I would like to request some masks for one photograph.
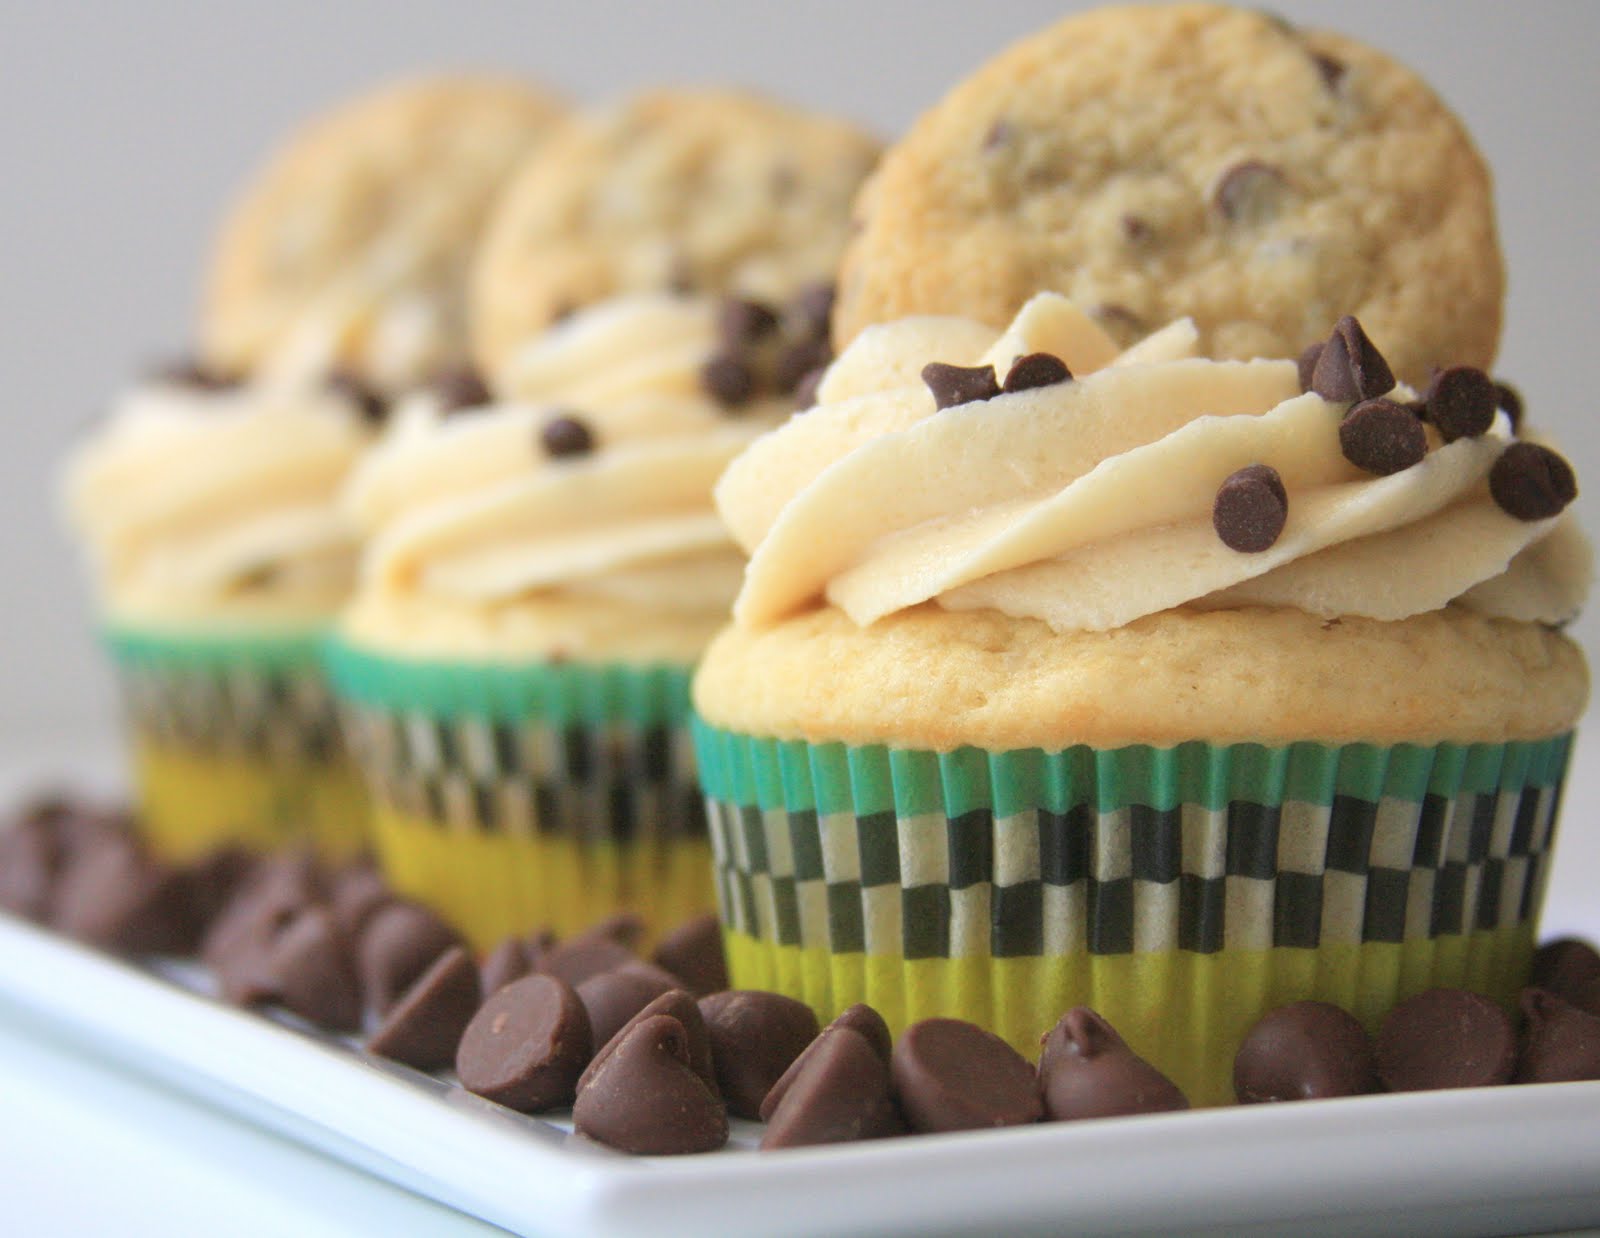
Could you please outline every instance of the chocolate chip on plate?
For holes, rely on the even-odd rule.
[[[1379,1077],[1391,1092],[1504,1084],[1511,1079],[1517,1060],[1517,1040],[1510,1018],[1491,1000],[1466,990],[1439,988],[1426,991],[1398,1004],[1384,1020],[1375,1042]]]
[[[1564,938],[1547,943],[1536,950],[1532,960],[1529,983],[1533,987],[1543,989],[1592,1014],[1600,1016],[1600,952],[1587,942],[1572,938]]]
[[[132,839],[109,837],[80,851],[63,869],[52,893],[53,927],[81,941],[120,954],[187,954],[193,949],[197,935],[189,901],[187,884],[184,873],[145,854]]]
[[[1435,373],[1423,397],[1424,416],[1437,427],[1446,443],[1464,437],[1479,437],[1491,428],[1498,405],[1498,395],[1494,383],[1482,370],[1463,366],[1444,369]]]
[[[1387,476],[1407,469],[1422,461],[1427,452],[1427,437],[1422,423],[1409,408],[1388,399],[1379,398],[1358,402],[1346,413],[1339,426],[1340,445],[1345,458],[1362,470],[1380,476]]]
[[[1046,1118],[1059,1121],[1171,1111],[1189,1108],[1185,1096],[1167,1077],[1133,1051],[1105,1019],[1089,1008],[1079,1006],[1067,1012],[1043,1039],[1038,1075]]]
[[[642,1155],[672,1155],[714,1151],[726,1144],[728,1133],[727,1115],[721,1102],[692,1067],[685,1027],[669,1015],[654,1015],[634,1025],[589,1078],[577,1097],[573,1112],[574,1128],[579,1134],[619,1150]]]
[[[1235,1094],[1240,1103],[1307,1100],[1363,1094],[1379,1090],[1376,1061],[1372,1040],[1356,1018],[1334,1004],[1316,1001],[1301,1001],[1270,1010],[1248,1032],[1236,1056],[1233,1073]]]
[[[439,957],[398,1000],[366,1043],[368,1051],[427,1072],[453,1065],[462,1034],[482,1001],[478,972],[465,948],[452,947]]]
[[[953,1131],[1026,1124],[1038,1121],[1043,1112],[1035,1069],[1002,1039],[966,1021],[932,1017],[909,1026],[892,1049],[891,1071],[895,1092],[910,1128],[923,1132]]]
[[[729,409],[737,408],[749,402],[756,393],[756,375],[749,362],[738,354],[723,352],[712,356],[701,368],[701,386],[718,404]]]
[[[1522,521],[1538,521],[1557,516],[1577,496],[1577,484],[1574,472],[1566,460],[1551,449],[1531,442],[1519,441],[1508,446],[1491,467],[1489,481],[1491,494],[1498,506],[1509,515]]]
[[[720,1092],[735,1116],[757,1119],[765,1095],[818,1033],[817,1019],[810,1007],[789,997],[759,990],[730,990],[700,998],[699,1006],[708,1030]]]
[[[456,1072],[464,1089],[521,1112],[539,1112],[569,1104],[575,1095],[576,1083],[592,1052],[592,1039],[586,1011],[572,988],[555,977],[535,973],[509,984],[488,998],[468,1024],[456,1052]]]
[[[1312,387],[1322,398],[1331,402],[1352,403],[1385,395],[1395,387],[1395,379],[1392,370],[1353,316],[1346,315],[1340,319],[1319,355],[1312,377]]]
[[[1526,1023],[1515,1079],[1519,1083],[1562,1082],[1600,1079],[1600,1017],[1578,1007],[1548,991],[1530,988],[1523,991],[1520,1002]]]
[[[923,366],[921,378],[935,398],[936,408],[944,409],[990,399],[1001,393],[993,365],[966,367],[945,363],[933,362]]]
[[[481,966],[481,986],[484,995],[491,995],[506,985],[534,971],[534,954],[528,942],[514,935],[505,939],[488,954]]]
[[[1277,541],[1285,525],[1288,511],[1287,494],[1278,472],[1269,465],[1255,464],[1241,469],[1227,477],[1219,488],[1213,507],[1213,526],[1220,540],[1231,549],[1243,553],[1255,553],[1267,550]]]
[[[681,981],[655,965],[638,960],[631,960],[615,969],[590,977],[577,986],[576,991],[588,1014],[595,1045],[603,1046],[628,1022],[653,1000],[668,992],[681,988]]]
[[[809,1056],[816,1052],[823,1039],[833,1031],[846,1028],[862,1036],[887,1066],[891,1057],[893,1045],[892,1037],[882,1016],[870,1006],[858,1003],[846,1009],[825,1028],[796,1059],[768,1091],[759,1111],[760,1120],[768,1121]]]
[[[191,910],[198,930],[203,933],[216,921],[238,893],[250,880],[261,860],[260,854],[238,844],[224,842],[190,863],[185,869]]]
[[[351,947],[326,907],[308,907],[298,912],[274,938],[263,959],[268,994],[263,995],[317,1026],[336,1031],[352,1031],[360,1027],[361,993],[351,956]]]
[[[416,903],[396,899],[377,910],[367,921],[361,935],[357,954],[362,990],[371,1009],[381,1017],[437,958],[452,947],[464,944],[458,934],[430,909]]]
[[[66,858],[64,846],[51,827],[41,822],[25,819],[0,830],[0,909],[28,920],[43,923],[50,918],[55,884]]]
[[[594,450],[594,436],[586,422],[574,415],[564,414],[552,418],[545,422],[540,429],[540,445],[550,458],[567,458],[585,455]]]
[[[824,1032],[791,1069],[781,1100],[772,1109],[759,1147],[763,1149],[809,1146],[887,1137],[907,1132],[906,1124],[893,1098],[889,1066],[867,1038],[849,1026],[835,1026]]]
[[[684,1028],[687,1038],[690,1065],[713,1092],[719,1094],[709,1034],[695,998],[684,989],[674,989],[655,998],[630,1019],[604,1044],[597,1047],[593,1058],[580,1077],[577,1085],[580,1093],[600,1065],[636,1025],[656,1015],[667,1015],[677,1020]]]
[[[332,911],[342,931],[353,940],[358,940],[372,916],[395,897],[380,873],[370,863],[356,863],[332,875],[329,900]]]
[[[612,970],[636,959],[634,951],[608,934],[591,930],[555,945],[537,962],[539,971],[558,977],[574,988],[593,976]]]
[[[1051,386],[1070,381],[1073,377],[1065,362],[1055,355],[1043,351],[1016,357],[1002,385],[1002,392],[1008,393]]]
[[[725,990],[729,984],[719,919],[714,912],[684,922],[661,938],[654,952],[654,962],[680,979],[685,987],[699,995]]]

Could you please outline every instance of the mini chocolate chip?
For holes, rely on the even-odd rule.
[[[577,1097],[573,1112],[574,1128],[579,1134],[620,1150],[641,1155],[671,1155],[713,1151],[725,1145],[728,1135],[727,1115],[720,1101],[691,1066],[686,1029],[669,1015],[656,1015],[635,1025],[593,1073]]]
[[[637,1024],[657,1015],[670,1015],[684,1027],[688,1040],[690,1065],[715,1095],[718,1087],[709,1034],[695,998],[684,989],[674,989],[658,996],[641,1009],[604,1044],[597,1047],[595,1055],[578,1080],[578,1091],[582,1091],[604,1060],[626,1037]]]
[[[1181,1091],[1156,1068],[1135,1054],[1105,1019],[1089,1008],[1079,1006],[1067,1012],[1043,1039],[1038,1075],[1046,1119],[1060,1121],[1182,1110],[1190,1106]]]
[[[545,453],[552,458],[562,458],[585,455],[594,449],[594,436],[586,422],[574,416],[565,414],[552,418],[544,423],[540,430],[540,443]]]
[[[926,1132],[951,1131],[1028,1124],[1038,1121],[1044,1112],[1033,1067],[1000,1038],[966,1021],[948,1018],[930,1018],[909,1026],[894,1047],[890,1065],[896,1095],[911,1129]]]
[[[1342,419],[1339,428],[1340,445],[1345,458],[1357,467],[1375,475],[1386,476],[1402,471],[1421,462],[1426,455],[1427,437],[1422,423],[1410,409],[1387,399],[1380,398],[1364,401],[1353,406]]]
[[[273,941],[264,958],[264,971],[269,983],[269,993],[262,996],[275,999],[287,1009],[318,1026],[336,1031],[353,1031],[359,1026],[361,1011],[360,988],[352,966],[350,946],[327,909],[310,906],[298,912]]]
[[[363,990],[370,1007],[380,1016],[386,1014],[403,993],[446,951],[463,943],[458,934],[431,910],[419,904],[396,900],[378,909],[367,921],[359,939],[358,964]]]
[[[41,821],[25,819],[0,830],[0,909],[34,922],[43,923],[50,918],[55,884],[66,860],[66,850],[52,826]]]
[[[761,302],[735,297],[723,299],[718,312],[718,333],[725,347],[730,353],[736,353],[741,349],[763,338],[777,329],[779,322],[778,314]]]
[[[1589,943],[1568,937],[1542,945],[1534,954],[1531,966],[1529,984],[1552,993],[1566,1001],[1589,1013],[1600,1016],[1600,954]]]
[[[887,1067],[891,1058],[893,1043],[891,1034],[881,1015],[867,1005],[858,1003],[846,1009],[815,1038],[770,1088],[762,1103],[759,1114],[762,1121],[769,1121],[809,1057],[814,1054],[827,1036],[840,1029],[846,1029],[864,1038]]]
[[[541,972],[554,976],[575,987],[592,976],[614,969],[637,958],[633,951],[610,936],[591,930],[585,933],[552,947],[537,964]]]
[[[1003,392],[1008,393],[1050,386],[1071,381],[1073,376],[1064,361],[1050,353],[1039,352],[1017,357],[1007,374],[1002,387]]]
[[[727,989],[729,983],[718,916],[708,913],[685,922],[664,936],[655,949],[654,960],[658,965],[679,978],[688,990],[702,995]]]
[[[527,943],[520,938],[513,936],[505,939],[486,957],[481,967],[481,986],[484,994],[491,995],[506,985],[532,972],[534,968],[531,952]]]
[[[380,873],[369,864],[355,864],[334,875],[331,885],[330,906],[341,931],[352,940],[359,940],[365,927],[373,915],[395,897]]]
[[[783,995],[761,991],[732,990],[709,995],[698,1002],[711,1042],[719,1089],[732,1113],[737,1116],[756,1119],[767,1092],[818,1033],[817,1018],[809,1006]]]
[[[462,947],[453,947],[440,956],[399,999],[367,1042],[367,1051],[425,1071],[441,1070],[453,1064],[462,1035],[482,1000],[478,972],[469,954]]]
[[[1267,1012],[1248,1032],[1236,1056],[1233,1074],[1235,1094],[1240,1103],[1305,1100],[1364,1094],[1378,1090],[1376,1059],[1370,1037],[1355,1016],[1330,1003],[1302,1000]]]
[[[1524,413],[1524,404],[1520,393],[1511,385],[1498,381],[1494,383],[1497,407],[1507,415],[1513,434],[1519,433]]]
[[[766,1149],[820,1145],[887,1137],[906,1133],[906,1124],[893,1098],[889,1067],[864,1036],[849,1027],[837,1027],[823,1034],[796,1064],[780,1102],[772,1110],[759,1147]]]
[[[737,408],[749,402],[756,393],[756,374],[746,359],[733,353],[725,352],[711,357],[701,368],[701,384],[705,391],[724,408]]]
[[[1115,303],[1100,303],[1093,308],[1092,315],[1099,324],[1117,339],[1126,341],[1145,332],[1146,326],[1144,319],[1127,306]]]
[[[1568,462],[1549,448],[1531,442],[1519,441],[1508,446],[1491,467],[1489,478],[1491,495],[1503,511],[1517,519],[1525,521],[1544,520],[1558,515],[1577,495],[1576,478]]]
[[[1517,1061],[1517,1041],[1511,1021],[1501,1008],[1486,998],[1466,990],[1441,988],[1425,991],[1397,1005],[1384,1020],[1375,1042],[1379,1077],[1391,1092],[1494,1085],[1509,1082]]]
[[[831,282],[817,282],[806,285],[795,298],[793,306],[807,332],[826,342],[837,293],[836,285]]]
[[[156,366],[149,372],[149,380],[156,383],[202,391],[223,391],[241,386],[243,379],[239,376],[224,372],[212,365],[197,358],[183,358]]]
[[[637,960],[632,960],[615,969],[590,977],[578,986],[576,991],[588,1014],[595,1045],[604,1047],[620,1029],[657,997],[681,987],[681,983],[675,976],[652,964]]]
[[[1297,370],[1300,389],[1302,393],[1311,392],[1313,385],[1313,377],[1317,363],[1325,346],[1325,340],[1307,346],[1299,355],[1297,362]]]
[[[1129,244],[1140,245],[1150,240],[1153,234],[1153,230],[1148,222],[1141,217],[1131,214],[1123,214],[1119,221],[1123,237]]]
[[[938,410],[993,398],[1000,393],[993,365],[966,367],[943,363],[933,362],[924,366],[921,372],[922,379],[934,396]]]
[[[81,941],[121,954],[188,954],[197,936],[183,873],[146,855],[132,839],[109,837],[72,858],[61,873],[52,892],[53,926]]]
[[[467,409],[483,407],[491,402],[492,395],[480,374],[472,368],[463,366],[444,371],[434,377],[429,385],[441,411],[447,414]]]
[[[1006,118],[1002,117],[995,120],[985,134],[982,144],[982,150],[991,152],[1009,144],[1014,136],[1014,128]]]
[[[353,404],[363,420],[371,424],[381,424],[387,415],[387,404],[383,397],[358,374],[348,369],[336,369],[327,375],[325,384],[328,389]]]
[[[466,1026],[456,1053],[456,1070],[464,1089],[521,1112],[539,1112],[571,1103],[578,1078],[592,1053],[591,1032],[584,1006],[570,986],[550,975],[533,974],[511,983],[489,997]]]
[[[1532,988],[1522,991],[1520,1002],[1526,1025],[1515,1078],[1517,1083],[1569,1082],[1600,1079],[1600,1017],[1584,1010],[1547,991]]]
[[[1494,384],[1484,372],[1472,367],[1453,367],[1435,372],[1422,401],[1427,419],[1435,425],[1446,443],[1464,437],[1479,437],[1492,427],[1498,400]]]
[[[1340,319],[1318,358],[1313,374],[1312,389],[1329,402],[1352,403],[1385,395],[1396,385],[1390,367],[1353,316],[1346,315]]]
[[[1277,214],[1287,184],[1281,170],[1257,160],[1249,160],[1227,168],[1213,191],[1213,205],[1227,222],[1254,225],[1265,223]]]
[[[818,391],[827,371],[827,365],[821,365],[808,372],[797,383],[793,394],[795,406],[798,410],[806,410],[816,406],[818,402]]]
[[[1337,91],[1346,71],[1346,66],[1340,61],[1324,53],[1312,52],[1312,58],[1327,88],[1331,91]]]
[[[808,338],[796,341],[783,347],[775,358],[772,374],[773,387],[782,395],[796,392],[802,380],[812,372],[826,367],[831,359],[831,351],[825,340]]]
[[[1267,550],[1277,541],[1285,525],[1288,511],[1287,494],[1277,471],[1268,465],[1256,464],[1239,470],[1229,476],[1219,488],[1213,507],[1213,526],[1220,540],[1231,549],[1243,553],[1255,553]]]

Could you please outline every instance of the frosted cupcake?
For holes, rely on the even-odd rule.
[[[826,1015],[867,1000],[897,1026],[938,1013],[977,1019],[1029,1052],[1064,1008],[1091,1004],[1199,1102],[1226,1099],[1231,1058],[1245,1030],[1267,1008],[1305,997],[1336,1002],[1372,1022],[1400,998],[1434,985],[1464,985],[1508,1000],[1525,980],[1572,730],[1588,695],[1583,655],[1559,631],[1589,587],[1589,548],[1565,508],[1576,488],[1565,461],[1517,428],[1480,371],[1448,370],[1422,400],[1395,380],[1353,319],[1304,360],[1220,362],[1197,357],[1198,331],[1182,320],[1123,351],[1071,304],[1049,293],[1031,300],[1003,333],[961,318],[915,318],[865,329],[826,373],[816,407],[756,443],[719,483],[718,508],[751,560],[730,628],[711,645],[694,684],[698,757],[708,801],[733,982],[802,996]]]
[[[74,456],[66,484],[70,518],[88,547],[108,644],[122,682],[142,826],[159,850],[180,857],[230,839],[264,847],[308,839],[336,857],[365,843],[365,795],[346,753],[319,663],[318,643],[353,586],[358,537],[336,501],[346,476],[374,437],[389,396],[465,364],[464,269],[492,194],[558,112],[553,103],[521,85],[462,78],[411,83],[363,98],[304,128],[245,191],[222,232],[202,328],[204,359],[136,386]]]

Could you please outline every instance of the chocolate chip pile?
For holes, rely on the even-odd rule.
[[[836,292],[832,284],[817,284],[804,289],[788,306],[776,307],[753,300],[731,297],[723,300],[718,317],[719,348],[701,369],[701,383],[706,392],[726,409],[737,410],[762,393],[794,397],[798,408],[806,408],[813,402],[816,385],[832,356],[829,341],[829,325]]]
[[[639,955],[644,926],[624,913],[562,942],[546,931],[506,939],[478,963],[456,931],[425,907],[395,894],[366,862],[328,870],[301,851],[265,857],[226,847],[182,868],[153,859],[135,840],[126,814],[55,799],[28,807],[0,834],[0,909],[125,956],[199,954],[224,999],[249,1008],[277,1007],[331,1032],[363,1036],[366,1050],[426,1072],[453,1070],[463,1089],[524,1114],[570,1109],[577,1133],[626,1153],[664,1155],[713,1151],[728,1142],[730,1116],[764,1122],[763,1149],[1183,1110],[1188,1099],[1092,1009],[1074,1007],[1043,1037],[1037,1065],[984,1029],[960,1019],[930,1018],[909,1026],[896,1042],[877,1011],[855,1004],[822,1029],[810,1006],[773,992],[729,990],[717,920],[700,916],[662,937],[647,960]],[[1538,950],[1517,1021],[1489,1000],[1465,990],[1431,989],[1397,1005],[1372,1038],[1352,1015],[1324,1002],[1302,1001],[1271,1011],[1248,1032],[1234,1062],[1234,1087],[1240,1103],[1328,1098],[1387,1091],[1600,1079],[1600,954],[1585,943],[1564,939]]]

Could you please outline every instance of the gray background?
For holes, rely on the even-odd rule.
[[[101,749],[114,730],[110,686],[95,648],[77,563],[54,510],[54,477],[60,458],[136,365],[183,349],[209,234],[228,195],[287,126],[320,106],[396,74],[437,67],[496,67],[525,71],[586,100],[661,82],[736,81],[853,116],[892,136],[964,74],[1015,39],[1082,5],[1029,0],[657,4],[343,0],[280,0],[260,5],[0,0],[0,306],[0,427],[0,581],[0,749],[16,760],[31,752]],[[1580,474],[1600,488],[1600,438],[1586,366],[1595,362],[1600,140],[1595,121],[1600,85],[1591,63],[1600,30],[1600,3],[1350,0],[1338,5],[1280,0],[1275,7],[1296,22],[1331,25],[1383,47],[1420,70],[1464,117],[1496,171],[1503,236],[1512,282],[1500,372],[1521,386],[1533,416],[1565,442]],[[1592,612],[1577,627],[1591,648],[1600,623]]]

